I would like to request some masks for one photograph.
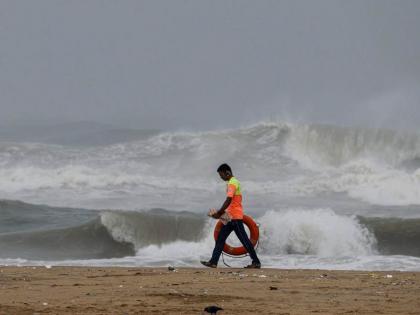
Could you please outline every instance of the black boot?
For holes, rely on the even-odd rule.
[[[209,261],[200,261],[202,265],[203,265],[210,268],[217,268],[217,264],[215,264]]]

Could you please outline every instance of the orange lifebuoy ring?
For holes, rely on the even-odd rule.
[[[250,240],[252,244],[254,247],[257,245],[259,237],[259,230],[258,226],[255,222],[250,216],[244,215],[243,218],[243,223],[247,226],[250,231]],[[224,246],[223,252],[224,252],[230,255],[237,256],[243,255],[247,253],[247,249],[243,246],[237,247],[230,246],[227,242]],[[216,225],[214,231],[214,239],[217,240],[218,236],[223,225],[223,224],[220,220]]]

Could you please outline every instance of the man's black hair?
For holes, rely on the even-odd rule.
[[[225,163],[221,165],[220,165],[217,170],[217,172],[221,172],[225,173],[226,171],[230,171],[228,172],[232,173],[231,167],[227,164]]]

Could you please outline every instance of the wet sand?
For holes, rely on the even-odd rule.
[[[256,270],[230,269],[206,269],[182,268],[171,271],[166,268],[101,268],[79,267],[0,267],[0,315],[29,314],[195,314],[201,314],[205,306],[216,305],[224,309],[220,314],[406,314],[420,314],[420,273],[408,272],[382,272],[266,269]]]

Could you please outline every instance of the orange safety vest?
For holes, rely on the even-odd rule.
[[[241,185],[239,181],[234,177],[233,178],[232,176],[227,185],[227,197],[231,197],[232,199],[231,203],[227,209],[228,210],[226,210],[229,215],[231,219],[237,219],[242,220],[243,218],[242,196],[241,189]]]

